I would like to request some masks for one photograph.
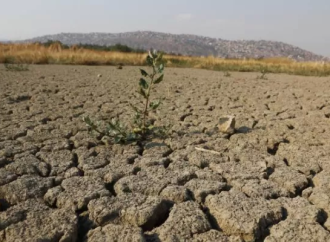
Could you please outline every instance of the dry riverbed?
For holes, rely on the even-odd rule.
[[[117,116],[128,122],[132,113],[129,102],[138,103],[136,91],[139,75],[138,67],[125,67],[121,70],[111,67],[69,66],[31,66],[28,72],[9,72],[0,64],[0,241],[179,241],[207,242],[212,241],[330,241],[330,141],[330,77],[304,77],[281,75],[267,75],[268,80],[256,79],[259,73],[232,73],[231,77],[224,77],[223,73],[202,70],[180,69],[165,69],[165,78],[154,95],[166,98],[158,112],[154,114],[155,125],[171,123],[173,125],[168,139],[148,141],[144,146],[130,145],[105,145],[96,137],[91,137],[82,121],[83,116],[89,115],[96,120],[106,120]],[[213,130],[222,115],[236,115],[236,132],[232,135],[225,135]],[[212,153],[201,151],[195,147],[217,151]]]

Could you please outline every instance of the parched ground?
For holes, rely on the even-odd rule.
[[[8,72],[0,65],[0,241],[167,241],[191,241],[195,242],[222,241],[330,241],[330,139],[330,79],[326,78],[279,75],[268,75],[268,80],[255,79],[259,73],[232,73],[232,77],[225,77],[219,72],[184,69],[166,69],[166,78],[154,95],[166,98],[158,113],[154,114],[155,125],[171,123],[170,137],[164,140],[154,140],[140,146],[105,145],[99,138],[90,136],[81,118],[88,114],[96,120],[104,120],[119,116],[123,120],[129,121],[132,113],[129,102],[138,104],[136,90],[139,73],[138,67],[124,67],[123,71],[112,67],[50,66],[31,66],[29,72]],[[228,114],[236,116],[236,134],[224,135],[214,129],[220,117]],[[217,151],[219,155],[200,151],[196,147]]]

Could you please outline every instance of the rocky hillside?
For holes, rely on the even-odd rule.
[[[178,35],[164,33],[145,31],[136,31],[138,32],[116,33],[118,34],[104,33],[90,33],[86,34],[80,33],[62,33],[54,35],[48,35],[27,40],[23,42],[46,42],[49,40],[58,40],[65,44],[71,45],[80,43],[84,44],[107,45],[107,46],[119,43],[134,48],[146,49],[153,48],[164,51],[168,53],[172,53],[196,56],[204,56],[213,55],[218,57],[233,58],[251,58],[274,57],[287,57],[302,61],[322,61],[327,59],[324,57],[291,45],[280,42],[263,40],[259,41],[248,40],[232,41],[193,35],[188,35],[184,34]]]

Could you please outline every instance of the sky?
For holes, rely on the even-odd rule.
[[[0,0],[0,40],[20,40],[44,35],[68,32],[80,33],[99,32],[116,33],[132,31],[145,30],[179,34],[193,34],[232,40],[274,40],[292,44],[315,53],[330,57],[330,32],[328,28],[330,21],[330,0],[168,0],[164,1],[150,0],[50,0]]]

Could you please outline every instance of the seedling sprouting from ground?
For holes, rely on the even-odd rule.
[[[151,101],[150,99],[152,88],[163,80],[164,76],[163,72],[164,68],[164,65],[159,63],[162,59],[162,54],[158,55],[156,51],[152,51],[154,52],[149,52],[149,55],[147,57],[147,64],[152,67],[152,73],[148,74],[145,70],[141,69],[140,70],[142,76],[139,81],[139,90],[138,92],[145,101],[145,104],[142,110],[133,105],[131,105],[136,113],[135,119],[135,123],[139,129],[137,131],[145,135],[152,126],[149,122],[148,118],[150,109],[155,110],[159,107],[161,103],[161,99],[155,101]]]
[[[93,131],[102,136],[106,136],[112,138],[114,143],[120,143],[124,144],[126,143],[143,141],[144,140],[151,136],[165,136],[167,127],[155,127],[149,117],[150,110],[154,111],[160,107],[161,99],[151,101],[151,92],[155,86],[163,81],[164,75],[164,66],[162,62],[162,58],[163,54],[155,51],[150,51],[146,59],[147,65],[151,67],[151,73],[149,73],[143,69],[139,69],[142,76],[139,80],[138,94],[144,99],[143,107],[138,107],[134,105],[130,104],[135,113],[133,123],[130,128],[123,124],[118,119],[113,119],[109,122],[104,130],[101,129],[99,124],[95,123],[88,117],[84,117],[83,119],[90,131]]]
[[[257,79],[268,80],[267,76],[266,76],[268,72],[267,71],[266,69],[262,69],[261,71],[261,75],[257,77]]]
[[[224,77],[231,77],[231,75],[227,70],[224,74]]]

